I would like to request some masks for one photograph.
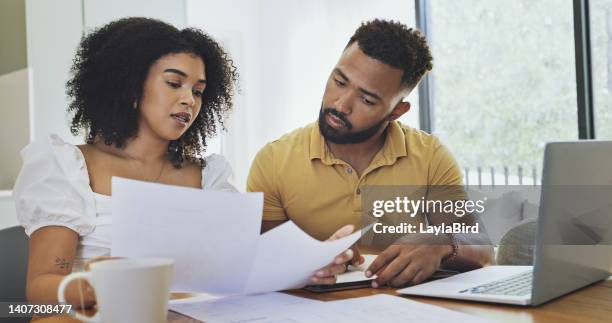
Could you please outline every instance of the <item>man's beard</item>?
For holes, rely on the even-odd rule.
[[[346,118],[344,115],[332,108],[325,108],[321,106],[318,122],[321,135],[327,140],[336,144],[354,144],[363,142],[369,139],[377,133],[382,127],[386,125],[387,120],[387,116],[369,128],[356,132],[350,132],[353,126]],[[327,114],[332,114],[341,120],[349,131],[348,133],[342,133],[339,131],[328,125],[325,119]]]

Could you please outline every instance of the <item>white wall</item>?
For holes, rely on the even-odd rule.
[[[171,24],[182,29],[185,25],[185,2],[182,0],[132,0],[128,1],[122,0],[84,0],[84,20],[85,30],[89,31],[93,28],[98,27],[117,19],[126,17],[139,16],[159,19]]]
[[[65,91],[65,84],[68,79],[69,69],[82,32],[81,5],[81,0],[27,0],[26,5],[27,39],[28,65],[32,71],[33,111],[33,134],[35,139],[44,138],[50,134],[54,133],[72,142],[79,142],[70,135],[68,124],[68,116],[66,112],[67,102]]]
[[[29,114],[29,70],[26,68],[20,70],[0,75],[0,98],[2,98],[0,105],[0,110],[4,116],[0,123],[0,145],[3,157],[0,161],[0,191],[5,190],[11,190],[14,184],[17,175],[21,167],[21,161],[19,153],[22,147],[29,143],[30,139]]]

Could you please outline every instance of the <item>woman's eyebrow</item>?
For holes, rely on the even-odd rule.
[[[162,72],[167,73],[167,72],[171,73],[174,73],[180,75],[184,77],[185,77],[189,76],[184,72],[180,70],[172,68],[168,68],[170,69],[166,69]],[[205,79],[201,79],[196,82],[199,83],[205,84],[207,83]]]

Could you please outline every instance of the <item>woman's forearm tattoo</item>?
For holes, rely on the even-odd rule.
[[[56,255],[55,264],[55,265],[62,269],[66,269],[70,267],[71,265],[72,264],[64,259],[66,258],[57,257]]]

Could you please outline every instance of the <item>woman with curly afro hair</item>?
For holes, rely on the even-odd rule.
[[[73,115],[71,126],[72,133],[85,135],[87,144],[74,146],[53,135],[29,145],[22,151],[23,166],[14,189],[18,219],[30,237],[27,297],[32,302],[56,302],[59,282],[73,270],[82,270],[83,264],[92,258],[110,255],[112,217],[110,212],[111,176],[204,189],[235,191],[234,187],[227,181],[232,171],[225,159],[217,154],[202,158],[208,138],[215,135],[226,114],[232,107],[232,95],[238,76],[231,60],[221,46],[201,30],[190,28],[180,30],[162,21],[145,18],[126,18],[109,23],[85,36],[78,47],[67,86],[70,103],[68,109]],[[75,306],[88,307],[96,303],[92,288],[84,282],[67,286],[66,299]]]

